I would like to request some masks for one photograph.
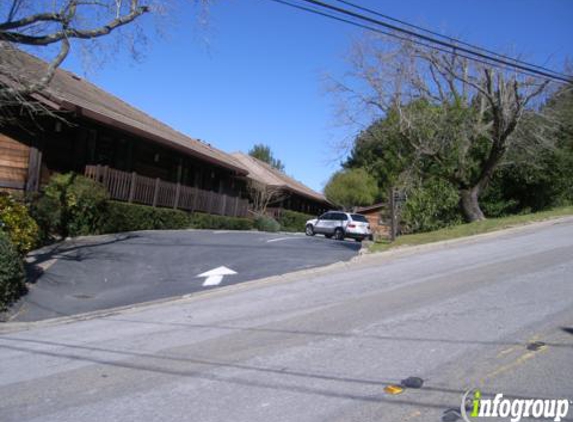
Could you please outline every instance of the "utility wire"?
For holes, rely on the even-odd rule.
[[[403,41],[411,42],[426,48],[431,49],[449,54],[451,54],[452,50],[428,44],[418,40],[399,35],[350,20],[346,19],[304,6],[292,3],[286,0],[269,0],[278,3],[297,9],[312,13],[345,23],[380,34],[393,37]],[[475,62],[508,70],[510,69],[514,69],[513,66],[506,66],[484,60],[461,53],[455,52],[456,56],[470,60]],[[518,70],[518,73],[524,74],[529,76],[538,77],[539,75],[523,70]]]
[[[571,78],[567,78],[559,75],[554,75],[555,72],[550,73],[543,71],[533,69],[530,65],[526,66],[515,63],[511,63],[505,60],[494,57],[448,42],[444,41],[391,24],[354,12],[317,0],[300,0],[308,3],[340,13],[390,29],[396,31],[415,37],[422,39],[431,43],[436,44],[450,48],[455,52],[459,51],[492,61],[519,69],[535,73],[542,76],[571,83]]]
[[[315,14],[358,27],[406,41],[410,41],[422,46],[451,54],[452,53],[464,58],[492,66],[510,68],[531,76],[543,76],[550,79],[571,84],[573,77],[565,75],[562,76],[553,71],[548,72],[536,69],[534,65],[523,65],[487,55],[452,43],[443,41],[406,29],[351,11],[316,0],[299,0],[311,4],[316,8],[307,7],[285,0],[269,0],[287,6]],[[390,32],[348,19],[322,11],[328,9],[347,16],[392,30],[407,35],[408,37],[398,35],[394,32]],[[419,42],[420,38],[430,44]]]
[[[451,42],[468,47],[473,49],[482,51],[488,54],[496,56],[514,62],[519,63],[539,69],[563,77],[567,77],[568,75],[555,71],[546,67],[526,62],[520,59],[508,56],[485,48],[477,45],[468,43],[463,41],[411,23],[390,16],[377,11],[351,2],[346,0],[334,0],[338,2],[354,8],[383,18],[400,24],[450,41]]]

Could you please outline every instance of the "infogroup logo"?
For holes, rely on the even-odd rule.
[[[460,409],[463,419],[467,422],[475,421],[479,418],[506,418],[512,422],[518,422],[523,418],[547,419],[556,422],[560,422],[569,413],[570,401],[567,399],[512,399],[504,398],[504,395],[500,393],[496,394],[492,399],[484,399],[480,390],[468,390],[462,397],[462,403]]]

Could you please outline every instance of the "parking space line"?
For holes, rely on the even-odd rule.
[[[295,238],[294,236],[290,236],[288,237],[283,237],[271,239],[266,241],[266,243],[269,243],[281,241]]]

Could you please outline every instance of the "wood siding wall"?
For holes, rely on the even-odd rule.
[[[29,146],[19,142],[9,136],[0,133],[0,188],[15,189],[24,189],[27,180],[29,163],[30,150]]]

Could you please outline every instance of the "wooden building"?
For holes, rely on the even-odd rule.
[[[391,226],[389,205],[387,202],[383,202],[366,207],[359,207],[354,210],[357,213],[364,215],[367,219],[370,225],[373,235],[377,238],[386,238],[391,236]]]
[[[248,171],[232,156],[196,139],[190,138],[74,74],[59,68],[49,86],[29,99],[45,111],[37,114],[23,113],[14,124],[0,126],[0,188],[15,191],[37,191],[53,174],[74,171],[101,180],[112,192],[112,198],[123,200],[142,199],[134,202],[177,207],[184,202],[187,209],[228,215],[247,216],[245,182]],[[37,80],[45,71],[47,63],[22,51],[2,48],[0,54],[4,74],[0,74],[0,83],[6,85]],[[151,182],[155,191],[137,196],[137,192],[146,190]],[[7,74],[18,75],[18,81],[8,80]],[[181,194],[188,195],[182,203]]]
[[[313,215],[320,215],[334,206],[320,193],[316,192],[305,185],[262,161],[243,153],[238,152],[231,155],[243,166],[249,171],[248,178],[267,186],[271,186],[283,192],[280,201],[272,203],[268,209],[268,213],[276,217],[280,213],[282,209],[287,209]]]

